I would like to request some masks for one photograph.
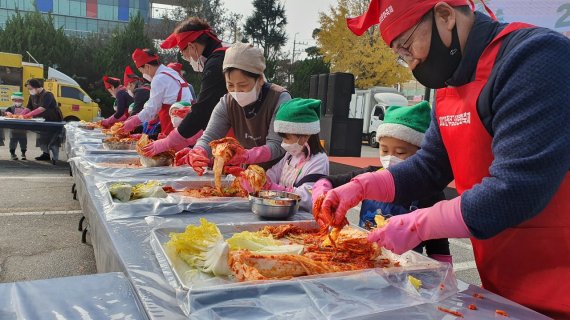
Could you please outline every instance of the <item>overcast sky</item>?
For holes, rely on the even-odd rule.
[[[301,47],[301,49],[316,44],[312,38],[312,31],[319,26],[319,12],[328,12],[331,5],[336,6],[338,0],[281,0],[280,2],[284,4],[288,23],[286,29],[288,37],[288,42],[284,50],[291,51],[296,32],[296,41],[306,43],[308,45],[297,45],[297,48]],[[253,13],[253,0],[225,0],[225,6],[228,10],[244,15],[243,22],[245,24],[245,19]]]

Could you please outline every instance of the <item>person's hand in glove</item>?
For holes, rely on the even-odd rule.
[[[328,179],[324,178],[319,180],[312,186],[312,199],[313,205],[319,197],[323,194],[327,192],[332,189],[332,185],[330,181]]]
[[[236,166],[233,165],[229,166],[224,166],[224,173],[226,174],[230,174],[236,177],[239,177],[244,170],[241,166]]]
[[[124,122],[120,132],[124,134],[127,134],[134,130],[137,127],[142,124],[142,122],[139,118],[138,115],[136,115],[129,118]]]
[[[422,242],[430,239],[451,238],[464,238],[470,236],[470,232],[463,219],[461,212],[461,196],[450,200],[441,201],[429,208],[419,209],[407,214],[404,214],[391,217],[385,225],[372,231],[368,236],[369,242],[376,242],[381,246],[397,254],[401,254],[409,250],[414,248]]]
[[[177,129],[173,129],[166,138],[161,139],[152,142],[143,148],[143,155],[147,157],[151,157],[153,156],[169,150],[173,150],[177,151],[181,149],[190,145],[194,145],[203,132],[201,129],[197,134],[192,137],[187,139],[180,135]]]
[[[34,110],[27,113],[22,116],[26,119],[34,118],[32,117],[39,115],[45,111],[45,108],[41,107],[39,107],[35,109]]]
[[[237,152],[227,163],[229,165],[254,164],[266,162],[271,160],[271,152],[270,148],[266,145],[263,146],[255,147],[251,149],[244,149]]]
[[[188,155],[191,151],[193,149],[189,148],[184,148],[176,153],[175,156],[175,166],[178,166],[189,165],[188,160]]]
[[[205,170],[204,168],[209,166],[210,160],[207,151],[201,147],[196,147],[190,151],[187,156],[187,163],[197,172],[199,176],[203,175]]]
[[[106,129],[109,128],[115,123],[119,121],[120,120],[114,117],[116,116],[113,115],[101,121],[101,125]]]
[[[388,169],[374,172],[362,174],[354,178],[348,183],[328,191],[322,205],[322,211],[332,215],[333,226],[338,226],[342,225],[348,210],[356,206],[360,202],[365,199],[376,200],[382,202],[392,202],[394,198],[395,188],[393,178]]]
[[[265,190],[270,190],[281,191],[292,192],[293,188],[290,188],[282,186],[276,183],[273,183],[267,175],[265,185],[260,189]],[[243,189],[244,189],[249,193],[254,192],[253,188],[248,180],[242,177],[240,180],[241,185]]]

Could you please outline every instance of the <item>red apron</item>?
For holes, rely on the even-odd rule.
[[[162,104],[158,114],[161,126],[161,133],[166,136],[173,130],[173,126],[169,112],[171,104]],[[183,88],[187,88],[189,84],[184,81],[180,81],[170,74],[165,72],[161,72],[161,73],[170,77],[176,81],[180,83],[180,88],[177,97],[177,102],[181,100]]]
[[[471,239],[477,266],[484,288],[551,317],[570,319],[570,291],[567,283],[570,279],[570,175],[567,174],[560,187],[545,209],[535,217],[515,227],[506,229],[499,234],[487,240]],[[477,100],[488,79],[505,36],[514,31],[532,26],[520,23],[511,23],[487,46],[477,65],[475,80],[461,87],[438,89],[436,96],[436,117],[445,147],[448,153],[455,180],[457,190],[460,195],[489,176],[489,168],[494,158],[492,151],[492,138],[480,120],[477,110]]]

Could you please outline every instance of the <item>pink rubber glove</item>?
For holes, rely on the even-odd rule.
[[[360,202],[365,199],[376,200],[382,202],[392,202],[395,194],[395,187],[393,178],[391,174],[388,170],[381,170],[379,171],[362,174],[354,178],[348,183],[327,192],[326,197],[322,205],[322,211],[329,213],[334,214],[333,221],[333,225],[342,225],[348,210],[354,207]]]
[[[120,132],[124,134],[129,133],[135,129],[137,127],[142,124],[142,122],[139,118],[138,115],[136,115],[129,118],[124,122],[123,127],[122,127]]]
[[[6,116],[10,116],[14,115],[10,112],[5,112],[4,116],[5,115]]]
[[[230,174],[236,177],[239,177],[244,170],[241,166],[235,166],[231,165],[233,166],[224,166],[224,170],[225,174]]]
[[[261,163],[266,162],[271,160],[271,152],[270,148],[266,145],[263,146],[255,147],[251,149],[246,149],[242,151],[235,154],[226,164],[232,165],[251,164]]]
[[[327,192],[332,189],[332,183],[327,179],[324,178],[319,180],[312,186],[312,199],[313,205],[319,197],[323,194]]]
[[[461,196],[450,200],[440,201],[430,208],[420,209],[414,211],[410,213],[394,216],[388,219],[388,223],[383,227],[377,228],[369,234],[368,239],[371,242],[375,242],[389,250],[397,254],[401,254],[415,247],[424,241],[432,239],[449,238],[464,238],[470,236],[470,232],[463,219],[461,211]]]
[[[284,191],[291,192],[293,188],[288,188],[272,182],[269,177],[266,177],[266,183],[262,188],[262,190],[267,190]],[[242,188],[246,190],[249,194],[250,193],[254,191],[248,180],[249,179],[242,178],[240,181]]]
[[[109,128],[115,123],[121,121],[113,116],[115,115],[113,115],[101,121],[101,125],[105,128]]]
[[[193,149],[189,148],[185,148],[175,154],[175,166],[180,166],[187,165],[188,163],[188,155],[191,151]]]
[[[39,107],[29,112],[25,114],[24,113],[24,118],[27,119],[29,119],[38,115],[42,114],[45,110],[43,107]]]
[[[16,110],[15,114],[18,115],[24,115],[32,111],[29,110],[31,109],[25,108],[17,108],[22,110]]]
[[[205,171],[204,167],[208,167],[210,162],[207,151],[201,147],[196,147],[190,151],[187,156],[187,163],[197,172],[199,176],[203,175],[204,171]]]
[[[180,135],[177,129],[173,129],[170,133],[166,138],[157,140],[152,142],[143,148],[143,155],[147,157],[151,157],[166,151],[171,150],[177,151],[182,149],[190,145],[194,145],[203,132],[203,130],[201,130],[196,134],[192,137],[187,139]]]

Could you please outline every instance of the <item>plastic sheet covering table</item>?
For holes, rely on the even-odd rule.
[[[148,319],[144,310],[137,297],[129,280],[121,273],[107,273],[101,274],[11,283],[0,284],[0,319],[6,320],[25,319],[55,319],[62,320],[91,319],[95,320],[102,319],[120,319],[131,320]]]
[[[148,316],[152,319],[188,319],[177,302],[184,297],[177,297],[177,293],[165,276],[151,246],[151,228],[143,218],[132,218],[106,221],[101,197],[96,191],[96,175],[91,172],[82,172],[71,162],[80,202],[84,213],[89,221],[89,231],[95,254],[98,272],[122,271],[130,279],[139,298]],[[502,318],[494,314],[496,309],[507,311],[511,319],[548,319],[548,318],[475,286],[471,286],[459,281],[459,293],[438,303],[424,303],[359,318],[359,319],[455,319],[455,317],[437,310],[438,306],[462,312],[466,319],[493,319]],[[192,319],[230,318],[235,319],[236,312],[243,310],[242,306],[251,306],[252,302],[246,296],[227,294],[206,295],[200,302],[204,305],[200,312],[189,314]],[[216,223],[239,222],[255,222],[261,219],[249,212],[209,212],[202,214],[180,214],[174,218],[184,224],[197,223],[200,216]],[[278,292],[270,292],[267,297],[273,299],[282,299],[283,303],[281,310],[282,317],[267,313],[249,314],[246,319],[270,319],[293,318],[287,315],[299,314],[295,305],[291,303],[287,296],[280,296]],[[299,213],[293,219],[300,220],[309,219],[310,215],[306,213]],[[474,303],[478,309],[473,311],[467,310],[467,305]],[[484,299],[477,299],[473,297],[474,292],[482,294]]]

